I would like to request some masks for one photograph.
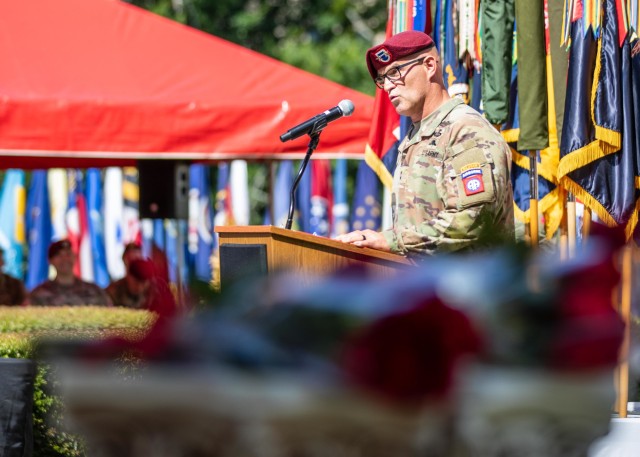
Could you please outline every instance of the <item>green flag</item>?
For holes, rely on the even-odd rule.
[[[509,112],[509,93],[512,62],[512,48],[514,20],[514,0],[486,0],[481,3],[482,43],[483,68],[482,73],[482,83],[483,105],[485,116],[493,124],[502,124],[507,120]]]
[[[541,150],[547,148],[549,144],[548,133],[548,118],[545,40],[544,3],[528,0],[515,0],[518,62],[518,84],[520,132],[517,147],[518,151],[531,150]]]

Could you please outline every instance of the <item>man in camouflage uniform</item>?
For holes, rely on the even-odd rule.
[[[130,243],[125,248],[122,256],[126,273],[124,277],[118,280],[111,282],[105,290],[109,296],[114,306],[118,306],[139,309],[144,308],[146,304],[149,286],[149,279],[138,274],[136,269],[132,270],[132,264],[143,257],[142,254],[141,246],[135,243]]]
[[[397,113],[411,118],[413,124],[407,136],[400,145],[392,192],[393,227],[382,232],[360,230],[339,236],[337,240],[352,244],[419,258],[436,253],[464,251],[479,247],[489,238],[514,239],[513,203],[510,176],[510,149],[497,130],[476,111],[456,98],[451,99],[445,87],[439,55],[430,37],[423,32],[407,31],[395,35],[366,52],[368,68],[378,87],[386,91]]]
[[[95,284],[84,281],[74,275],[73,270],[76,259],[69,240],[65,239],[53,243],[49,246],[48,253],[49,262],[56,268],[56,279],[48,280],[36,287],[29,295],[28,304],[41,306],[90,305],[110,306],[111,302],[104,291]]]
[[[21,281],[13,277],[2,272],[4,265],[4,251],[0,249],[0,306],[12,306],[24,304],[26,297],[26,293],[24,285]]]

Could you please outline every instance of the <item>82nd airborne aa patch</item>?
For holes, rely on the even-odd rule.
[[[382,63],[386,64],[386,63],[390,62],[391,58],[391,55],[389,51],[385,48],[380,48],[375,54],[375,58]]]
[[[474,195],[485,191],[482,173],[482,170],[479,163],[472,163],[461,168],[461,177],[465,193],[468,196]]]

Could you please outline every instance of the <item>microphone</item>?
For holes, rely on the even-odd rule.
[[[350,116],[354,110],[354,105],[352,101],[346,99],[341,101],[338,105],[292,128],[282,135],[280,136],[280,140],[284,142],[292,140],[306,134],[312,135],[320,131],[326,127],[328,123],[338,119],[344,116]]]

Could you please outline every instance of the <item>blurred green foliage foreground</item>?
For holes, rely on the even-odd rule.
[[[119,308],[89,307],[0,307],[0,357],[9,358],[34,358],[40,340],[44,339],[93,341],[109,337],[122,337],[132,341],[142,338],[156,317],[148,311]],[[84,452],[82,444],[78,439],[65,431],[63,406],[60,400],[52,391],[56,386],[56,375],[50,366],[39,364],[35,384],[33,412],[34,457],[83,456]]]

